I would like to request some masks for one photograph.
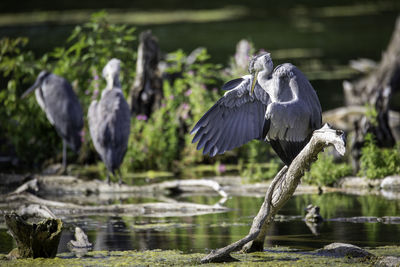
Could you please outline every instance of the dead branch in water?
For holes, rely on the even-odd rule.
[[[143,216],[150,215],[155,217],[158,216],[189,216],[210,213],[227,212],[229,209],[218,204],[212,205],[207,205],[192,203],[181,202],[173,203],[154,203],[132,204],[95,205],[95,206],[73,204],[43,199],[29,193],[23,193],[19,194],[13,194],[6,197],[6,203],[0,205],[0,208],[18,209],[23,204],[27,205],[34,204],[42,205],[48,207],[56,216],[69,215],[119,214],[124,214],[132,216]]]
[[[136,186],[113,184],[109,184],[100,180],[84,181],[72,176],[37,176],[36,178],[25,183],[19,187],[13,192],[10,194],[17,194],[28,191],[40,192],[42,194],[58,195],[69,194],[77,194],[82,195],[106,193],[136,193],[140,194],[147,193],[165,193],[165,191],[178,192],[196,191],[200,187],[209,188],[218,193],[221,197],[226,198],[228,195],[222,188],[220,184],[215,181],[207,179],[195,179],[166,181],[161,183],[140,186]]]
[[[202,263],[228,261],[233,259],[230,255],[231,252],[236,251],[242,248],[246,251],[252,251],[262,249],[269,224],[279,210],[293,194],[305,171],[309,169],[311,163],[317,159],[317,156],[326,146],[333,145],[342,156],[345,152],[345,139],[342,131],[335,130],[325,124],[321,129],[314,131],[313,135],[310,141],[295,159],[289,167],[283,167],[273,180],[267,192],[263,203],[256,217],[254,218],[252,226],[247,236],[225,247],[212,252],[201,260]]]

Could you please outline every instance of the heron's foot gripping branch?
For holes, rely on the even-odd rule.
[[[304,173],[322,150],[326,147],[332,145],[342,155],[344,155],[346,142],[343,131],[333,129],[327,123],[323,127],[315,131],[310,141],[293,161],[289,167],[283,167],[275,177],[267,191],[264,201],[256,217],[254,218],[252,226],[247,236],[225,247],[212,252],[201,260],[202,263],[216,262],[220,262],[226,259],[231,258],[230,253],[239,250],[243,247],[243,251],[254,251],[254,246],[261,247],[264,241],[269,223],[282,206],[286,203],[288,199],[292,196]]]

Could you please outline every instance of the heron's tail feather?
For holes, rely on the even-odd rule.
[[[305,140],[300,142],[296,142],[283,140],[275,139],[277,140],[270,140],[270,143],[272,147],[277,154],[284,163],[288,166],[289,166],[294,159],[301,151],[309,141],[309,137]]]

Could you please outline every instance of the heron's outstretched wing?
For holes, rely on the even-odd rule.
[[[283,64],[276,68],[268,85],[268,90],[276,92],[277,98],[268,105],[266,113],[266,119],[270,125],[269,131],[267,132],[266,137],[280,158],[281,158],[288,166],[308,142],[313,131],[321,127],[321,107],[317,96],[313,88],[305,76],[296,67],[291,64]]]
[[[251,140],[262,138],[265,115],[266,108],[269,102],[269,95],[256,83],[253,95],[250,95],[251,80],[251,76],[247,75],[240,79],[233,80],[223,86],[223,90],[230,90],[209,109],[197,123],[191,132],[191,134],[195,133],[192,143],[199,141],[196,149],[202,149],[204,146],[203,154],[210,153],[211,157],[242,145]]]
[[[80,133],[83,127],[83,112],[79,101],[71,86],[67,80],[51,73],[45,80],[39,92],[42,96],[44,109],[49,120],[55,127],[57,131],[64,140],[66,140],[69,145],[73,150],[78,151],[81,145],[81,138]]]

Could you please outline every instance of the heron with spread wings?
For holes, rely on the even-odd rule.
[[[254,139],[263,140],[269,142],[277,154],[285,164],[289,166],[293,160],[310,140],[313,131],[320,128],[322,123],[321,114],[321,106],[315,91],[303,73],[296,67],[289,63],[282,64],[273,69],[273,63],[269,53],[262,53],[251,60],[249,66],[250,74],[228,82],[221,88],[227,91],[203,116],[197,123],[191,132],[194,136],[193,143],[198,142],[197,149],[203,149],[203,154],[216,155],[240,146]]]
[[[118,171],[120,185],[122,182],[122,177],[119,168],[126,153],[130,131],[130,109],[124,97],[119,79],[120,65],[120,60],[113,58],[106,65],[103,69],[103,76],[107,82],[107,87],[103,90],[100,101],[95,100],[91,104],[88,111],[88,118],[90,134],[95,148],[102,160],[105,164],[107,169],[107,182],[110,183],[110,171],[114,176],[116,171]]]

